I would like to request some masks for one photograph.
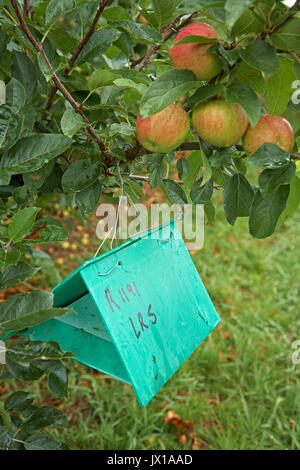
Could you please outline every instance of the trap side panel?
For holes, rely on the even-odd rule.
[[[158,239],[141,239],[121,250],[110,255],[94,264],[87,266],[81,273],[82,277],[101,313],[105,325],[116,347],[125,366],[141,406],[145,406],[181,365],[217,325],[220,320],[209,297],[176,226],[171,223],[171,240],[161,242],[162,233],[158,233]],[[141,326],[140,318],[146,326]]]
[[[75,328],[81,329],[90,334],[101,338],[107,341],[112,342],[111,338],[100,316],[96,306],[88,293],[67,307],[75,311],[57,318],[56,320],[72,326]]]
[[[51,319],[39,325],[28,329],[21,334],[32,340],[47,341],[56,341],[64,351],[72,351],[76,356],[73,358],[84,364],[114,377],[127,383],[131,383],[127,372],[113,343],[102,338],[91,334],[70,324],[55,319]]]

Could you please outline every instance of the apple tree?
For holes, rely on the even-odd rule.
[[[170,200],[183,205],[187,203],[204,204],[207,219],[212,220],[216,214],[212,197],[215,191],[222,194],[226,218],[233,226],[239,217],[249,218],[249,232],[256,238],[267,238],[296,211],[300,202],[300,136],[300,0],[289,6],[281,0],[124,0],[0,0],[0,246],[0,286],[2,291],[17,285],[34,276],[41,266],[42,258],[34,246],[66,240],[68,236],[67,228],[45,211],[48,201],[67,200],[86,219],[94,212],[103,191],[108,198],[120,184],[121,174],[126,193],[136,202],[143,192],[143,182],[148,181],[152,188],[160,186]],[[0,410],[0,448],[60,448],[61,444],[39,431],[61,420],[64,414],[55,408],[33,406],[33,395],[20,390],[10,396]],[[71,353],[61,351],[58,344],[7,339],[6,364],[1,366],[2,378],[34,381],[47,374],[50,391],[59,396],[67,395],[67,374],[62,360]],[[64,313],[68,310],[53,308],[53,294],[38,290],[28,293],[14,294],[0,305],[0,338]],[[170,178],[169,165],[177,166],[179,180]],[[174,160],[177,151],[187,151],[180,159]]]

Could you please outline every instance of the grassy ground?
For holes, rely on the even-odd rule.
[[[195,256],[195,261],[204,282],[222,319],[222,323],[186,362],[145,409],[140,408],[130,387],[95,371],[71,361],[69,365],[70,375],[69,399],[65,401],[49,397],[44,383],[39,387],[33,385],[41,403],[53,404],[66,411],[68,418],[68,426],[60,432],[53,430],[52,434],[64,440],[71,448],[84,449],[300,449],[300,365],[293,366],[291,361],[293,341],[300,340],[299,289],[300,241],[299,237],[300,214],[290,221],[280,233],[270,239],[262,241],[254,240],[247,234],[246,227],[247,221],[241,219],[233,229],[225,222],[220,211],[215,224],[206,227],[205,248]]]

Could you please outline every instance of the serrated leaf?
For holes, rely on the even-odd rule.
[[[279,59],[276,53],[276,49],[265,41],[258,39],[252,44],[248,46],[244,46],[239,48],[240,57],[249,65],[254,68],[263,71],[267,76],[271,76],[278,72],[280,64]]]
[[[292,86],[297,77],[295,70],[293,61],[288,58],[284,56],[280,56],[280,67],[277,73],[269,78],[267,86],[268,108],[268,114],[279,115],[285,111],[294,91]]]
[[[114,80],[121,77],[119,74],[115,73],[112,71],[104,69],[99,69],[94,71],[88,81],[88,87],[90,91],[107,86],[110,86],[114,84]]]
[[[71,164],[63,175],[62,181],[62,185],[65,192],[76,192],[81,191],[85,189],[94,183],[98,178],[102,169],[102,165],[99,161],[93,162],[90,157],[86,159],[81,159],[76,161]]]
[[[261,105],[256,94],[254,92],[248,85],[241,83],[233,83],[227,87],[224,94],[225,98],[228,103],[232,103],[239,104],[247,116],[250,122],[252,127],[255,127],[260,118],[261,114]]]
[[[234,69],[234,72],[239,81],[249,86],[262,97],[266,93],[266,81],[261,71],[254,68],[244,62],[239,62]]]
[[[120,37],[121,33],[118,29],[114,28],[107,28],[96,32],[93,34],[88,42],[82,50],[77,59],[76,64],[80,64],[90,60],[106,51],[116,40]]]
[[[191,199],[194,204],[204,204],[208,202],[211,198],[213,194],[213,180],[211,179],[205,184],[203,186],[203,181],[201,178],[200,180],[196,182],[192,188],[190,193]]]
[[[191,71],[176,69],[172,69],[163,73],[153,82],[152,82],[141,101],[140,110],[142,120],[151,115],[161,111],[173,103],[183,95],[189,91],[195,89],[202,84],[197,80],[196,77]]]
[[[3,156],[0,162],[0,171],[3,170],[8,173],[15,174],[34,171],[37,170],[50,160],[56,157],[65,151],[74,142],[69,137],[58,134],[33,134],[22,138]]]
[[[33,99],[36,93],[38,85],[37,73],[33,63],[28,56],[23,53],[14,51],[12,61],[13,64],[12,71],[12,76],[22,83],[26,91],[28,100],[30,103]]]
[[[123,29],[134,36],[141,41],[159,44],[162,44],[163,40],[161,34],[156,31],[155,29],[148,25],[133,22],[133,21],[124,20],[113,23],[113,26]]]
[[[228,221],[231,225],[234,225],[238,217],[245,217],[249,216],[251,207],[255,194],[253,189],[247,180],[242,174],[237,173],[231,177],[225,187],[223,197],[224,208],[226,217]]]
[[[8,267],[3,273],[0,273],[0,291],[6,290],[6,289],[24,282],[25,280],[34,276],[38,272],[39,268],[34,268],[27,264],[23,262],[19,262],[17,265]]]
[[[157,0],[153,0],[152,2],[154,13],[158,26],[159,32],[165,26],[170,23],[173,18],[175,13],[177,8],[181,2],[180,0],[163,0],[165,1]]]
[[[5,410],[8,412],[18,412],[20,413],[24,411],[30,406],[32,405],[34,399],[34,395],[24,391],[17,391],[8,396],[8,397],[5,403]]]
[[[40,169],[33,172],[24,173],[22,176],[25,184],[28,190],[30,191],[34,191],[41,188],[43,185],[47,177],[49,176],[53,169],[54,165],[54,160],[51,160],[50,162],[44,165]]]
[[[102,190],[102,185],[98,180],[96,182],[84,190],[76,193],[76,203],[79,208],[82,215],[86,219],[91,216],[96,207],[99,200],[101,196]]]
[[[262,172],[259,177],[259,184],[261,191],[265,194],[274,192],[280,185],[289,184],[294,176],[296,169],[294,162],[291,162],[290,164],[282,168],[276,169],[267,169]]]
[[[184,179],[188,174],[189,170],[189,165],[188,161],[184,158],[180,158],[177,162],[176,165],[178,173],[178,175],[180,179]]]
[[[251,208],[251,212],[249,222],[249,229],[251,234],[256,238],[262,239],[272,235],[276,227],[277,222],[281,214],[285,209],[289,194],[290,189],[288,185],[278,186],[278,189],[264,199],[258,190]]]
[[[71,309],[61,309],[53,308],[53,293],[36,290],[30,293],[19,294],[14,295],[4,302],[0,304],[0,336],[1,336],[8,332],[20,330],[37,325],[49,319],[63,315],[69,312]]]
[[[251,2],[251,0],[226,0],[225,6],[226,18],[226,25],[229,30],[231,30],[234,25],[237,21],[242,15],[244,13],[248,6]]]
[[[276,145],[269,143],[265,143],[254,153],[250,157],[248,161],[252,165],[257,168],[263,168],[274,169],[281,168],[287,166],[290,161],[290,154],[285,151]]]
[[[6,90],[6,101],[8,105],[9,105],[12,112],[13,113],[18,113],[25,104],[26,100],[26,92],[24,87],[19,81],[14,78],[12,78],[10,82],[8,84]]]
[[[205,85],[200,87],[188,100],[188,104],[190,108],[192,108],[198,103],[209,99],[221,93],[223,93],[224,89],[224,85],[220,84],[212,84],[208,85]]]
[[[33,451],[43,451],[43,450],[47,451],[60,450],[62,445],[61,444],[61,443],[55,440],[47,435],[43,433],[35,433],[27,438],[24,443],[24,446],[26,450]]]
[[[0,108],[0,151],[2,152],[11,148],[15,144],[19,137],[22,131],[24,119],[23,116],[16,114],[6,105],[2,105]]]
[[[43,428],[57,423],[61,421],[66,415],[60,410],[54,407],[50,406],[44,406],[39,408],[34,412],[31,415],[22,425],[22,430],[26,432],[30,433],[34,432]]]
[[[187,197],[185,192],[181,186],[177,183],[174,181],[169,179],[165,179],[164,182],[165,187],[169,196],[171,200],[178,204],[182,205],[187,204]]]
[[[194,184],[199,177],[201,169],[203,168],[203,166],[202,151],[200,149],[192,152],[189,156],[187,160],[189,165],[189,172],[187,176],[185,177],[184,182],[186,188],[191,189]]]
[[[68,388],[68,377],[66,369],[62,362],[58,360],[54,360],[50,362],[50,368],[49,366],[50,371],[48,377],[48,382],[49,388],[56,396],[61,397],[67,397],[68,393],[67,394]]]
[[[128,88],[132,88],[136,90],[142,95],[146,92],[147,88],[147,86],[143,83],[137,83],[132,80],[123,78],[119,78],[114,80],[114,84],[120,87]]]
[[[69,137],[72,137],[80,128],[85,127],[89,125],[84,122],[82,117],[73,109],[67,109],[64,113],[61,120],[61,127],[63,134]]]
[[[19,250],[11,251],[4,251],[2,247],[0,250],[0,272],[4,271],[9,267],[17,264],[20,258],[20,252]]]
[[[47,5],[46,12],[45,16],[46,24],[50,24],[54,22],[60,17],[76,8],[79,2],[75,0],[50,0],[48,4]]]
[[[271,35],[271,39],[274,44],[277,48],[288,52],[291,51],[300,51],[300,17],[293,17],[286,22],[283,26],[275,30],[275,32]]]
[[[15,241],[20,239],[30,232],[34,224],[37,213],[40,211],[40,208],[32,207],[27,208],[23,209],[16,213],[12,218],[8,226],[8,234],[11,241]]]

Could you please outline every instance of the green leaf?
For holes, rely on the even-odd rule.
[[[62,184],[64,191],[68,193],[81,191],[92,185],[98,178],[102,169],[102,165],[99,161],[93,162],[90,157],[86,159],[81,159],[76,161],[71,164],[63,175]]]
[[[39,268],[34,268],[27,264],[23,262],[19,262],[17,265],[8,267],[3,273],[0,273],[0,291],[5,290],[13,286],[23,283],[27,279],[32,277],[38,272]]]
[[[171,200],[178,204],[182,205],[187,204],[187,197],[184,190],[183,189],[179,184],[174,181],[169,179],[165,179],[164,182],[165,187],[169,196]]]
[[[130,136],[134,134],[135,130],[135,128],[129,124],[127,123],[112,123],[108,130],[108,134],[111,138],[112,137],[116,135],[121,135]]]
[[[256,94],[253,91],[248,85],[241,83],[234,83],[229,85],[224,94],[225,98],[228,103],[234,103],[240,105],[247,116],[250,122],[252,127],[255,127],[261,115],[261,105]]]
[[[89,125],[84,122],[82,117],[73,109],[67,109],[64,113],[61,120],[61,127],[63,134],[69,137],[72,137],[80,128],[85,127]]]
[[[113,23],[113,26],[119,28],[123,29],[137,38],[141,42],[161,44],[163,43],[162,35],[155,30],[155,29],[148,25],[133,22],[133,21],[124,20]]]
[[[66,240],[68,237],[68,232],[60,223],[59,225],[51,223],[45,226],[41,218],[35,225],[40,224],[32,234],[26,238],[26,245],[34,246],[46,243],[50,243],[62,241]]]
[[[51,160],[50,162],[44,165],[39,169],[33,172],[24,173],[22,176],[25,184],[28,190],[30,191],[34,191],[41,188],[43,185],[47,177],[49,176],[53,169],[54,165],[54,160]]]
[[[61,449],[61,443],[55,440],[47,435],[43,433],[35,433],[26,439],[24,443],[24,446],[26,450],[33,451],[38,450],[36,451],[59,450]]]
[[[76,64],[80,64],[84,62],[87,62],[92,59],[96,56],[98,56],[104,52],[120,37],[121,33],[118,29],[112,28],[107,28],[96,32],[93,34],[88,42],[82,50],[77,59]]]
[[[263,194],[271,193],[275,191],[280,185],[289,184],[294,176],[296,169],[294,162],[290,162],[290,164],[282,168],[276,169],[267,169],[263,171],[259,177],[259,185],[261,190]]]
[[[65,415],[62,411],[54,407],[50,406],[44,406],[39,408],[34,412],[31,415],[22,425],[22,430],[26,432],[31,433],[41,429],[48,426],[61,422]]]
[[[52,393],[59,397],[67,397],[68,393],[67,394],[68,388],[68,377],[67,372],[65,367],[60,360],[54,360],[50,362],[50,371],[48,377],[48,384],[50,389]]]
[[[32,405],[35,396],[27,392],[22,391],[18,391],[13,393],[7,398],[7,399],[5,403],[5,410],[8,412],[17,412],[21,413],[25,411],[26,409]]]
[[[275,30],[275,32],[271,35],[271,39],[274,44],[277,48],[288,52],[291,51],[300,51],[300,17],[293,17],[286,22],[283,26]]]
[[[24,119],[23,116],[16,114],[6,105],[2,105],[0,108],[0,151],[9,150],[15,144],[19,137],[22,131]]]
[[[121,77],[120,75],[109,70],[103,69],[99,69],[94,71],[88,81],[88,87],[90,91],[107,86],[110,86],[114,84],[114,80]]]
[[[251,234],[256,238],[263,239],[273,234],[279,217],[284,210],[288,199],[290,189],[288,185],[278,186],[278,189],[264,199],[259,191],[257,191],[251,210],[249,222],[249,229]]]
[[[128,88],[132,88],[136,90],[142,95],[146,92],[147,88],[147,86],[143,83],[137,83],[132,80],[123,78],[119,78],[114,80],[114,84],[120,87]]]
[[[164,168],[163,156],[159,155],[159,156],[152,154],[149,159],[147,157],[149,172],[150,172],[149,177],[148,183],[152,189],[157,187],[163,180],[164,176],[165,166]]]
[[[237,173],[231,177],[225,187],[223,197],[224,208],[226,217],[228,221],[231,225],[234,225],[238,217],[245,217],[249,216],[252,203],[255,195],[254,191],[252,187],[247,180],[242,174]]]
[[[209,85],[205,85],[200,87],[188,100],[188,104],[190,108],[194,108],[194,106],[198,103],[209,99],[221,93],[223,93],[224,89],[224,85],[220,84],[211,84]]]
[[[293,60],[288,58],[284,56],[280,56],[280,69],[276,74],[269,78],[267,87],[268,105],[268,114],[279,115],[285,111],[294,91],[292,86],[294,81],[297,80],[297,76],[295,72]]]
[[[6,101],[7,103],[10,107],[12,112],[14,113],[18,113],[25,104],[26,100],[26,92],[24,87],[19,81],[14,78],[12,78],[10,82],[8,84],[6,90]]]
[[[8,226],[8,234],[11,241],[15,241],[21,239],[30,232],[34,224],[37,214],[40,210],[40,208],[34,207],[30,207],[21,210],[14,215],[11,220]]]
[[[53,133],[55,134],[34,134],[21,138],[2,158],[0,162],[0,169],[12,174],[35,171],[42,167],[45,163],[63,153],[74,142],[69,137]]]
[[[19,250],[13,251],[9,251],[5,252],[1,247],[0,254],[0,272],[4,271],[9,267],[17,264],[20,258],[20,252]]]
[[[50,24],[54,22],[61,16],[62,16],[71,11],[77,7],[78,1],[74,0],[50,0],[47,6],[46,10],[45,21],[46,19],[46,24]]]
[[[290,191],[285,210],[281,214],[276,227],[280,227],[288,217],[292,217],[295,213],[299,207],[300,203],[300,179],[296,176],[294,176],[290,184]]]
[[[13,65],[12,72],[12,76],[22,83],[25,89],[27,94],[27,98],[29,102],[32,102],[37,90],[38,84],[37,73],[34,65],[27,55],[23,53],[19,52],[14,52],[12,60]]]
[[[257,168],[264,168],[273,169],[282,168],[283,166],[287,166],[290,161],[290,155],[285,151],[276,145],[269,143],[265,143],[254,153],[250,157],[248,161],[252,165]]]
[[[103,12],[102,15],[103,17],[112,22],[123,20],[130,20],[131,22],[131,17],[122,6],[112,6],[110,7],[106,7]]]
[[[170,23],[172,19],[176,16],[176,10],[179,5],[181,2],[181,0],[163,0],[165,1],[157,0],[153,0],[152,2],[155,18],[157,22],[159,31],[165,26]]]
[[[231,30],[237,21],[245,11],[248,6],[251,2],[251,0],[226,0],[225,6],[226,18],[226,25],[229,30]]]
[[[189,170],[189,165],[188,161],[184,158],[180,158],[177,162],[176,165],[178,173],[178,175],[180,179],[184,179],[188,174]]]
[[[0,450],[6,450],[9,448],[11,441],[12,438],[6,428],[2,426],[0,426]]]
[[[187,176],[186,176],[184,180],[184,184],[186,188],[191,189],[198,178],[203,167],[202,151],[200,149],[192,152],[189,156],[187,160],[189,165],[189,172]]]
[[[265,41],[258,39],[252,44],[248,46],[239,48],[240,55],[241,59],[245,61],[248,65],[263,72],[268,76],[274,75],[278,70],[280,65],[279,58],[276,53],[276,49]]]
[[[214,43],[219,39],[215,38],[208,38],[203,36],[195,35],[190,35],[184,37],[178,41],[176,41],[176,45],[172,46],[175,47],[181,44],[187,44],[192,43],[192,44],[196,43],[201,44],[207,44]]]
[[[196,204],[204,204],[208,202],[211,198],[213,194],[213,179],[210,179],[207,183],[203,185],[203,180],[201,179],[195,183],[191,190],[190,195],[193,203]]]
[[[161,111],[174,102],[187,92],[200,86],[201,84],[196,78],[196,77],[191,71],[176,69],[172,69],[163,73],[153,82],[152,82],[141,101],[140,110],[142,120],[151,115]]]
[[[91,216],[97,205],[101,196],[102,190],[102,185],[98,180],[96,182],[84,190],[76,193],[76,198],[75,196],[76,203],[79,208],[82,215],[86,219]]]
[[[261,71],[254,68],[250,66],[245,62],[239,62],[234,69],[234,72],[239,81],[245,84],[250,86],[255,92],[262,96],[266,93],[266,81]]]
[[[4,302],[0,304],[0,336],[1,336],[10,331],[20,330],[37,325],[49,319],[63,315],[69,312],[71,309],[61,309],[53,308],[53,293],[36,290],[30,293],[20,294],[14,295]]]
[[[233,148],[220,148],[214,153],[213,157],[209,160],[212,167],[216,168],[229,166],[232,164],[232,160],[231,156],[234,150]]]

